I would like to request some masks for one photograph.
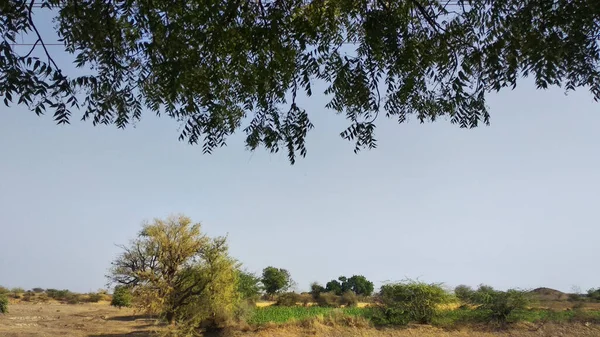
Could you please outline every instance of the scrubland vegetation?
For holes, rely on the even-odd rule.
[[[361,275],[341,276],[323,284],[312,282],[309,292],[299,293],[292,291],[296,286],[289,271],[283,268],[268,266],[258,275],[245,270],[240,262],[229,255],[226,237],[210,238],[202,233],[200,225],[183,216],[173,216],[144,224],[138,236],[127,245],[121,246],[122,252],[112,263],[109,273],[109,280],[114,286],[112,294],[104,290],[92,293],[80,294],[65,290],[35,288],[30,290],[0,288],[0,314],[9,312],[10,303],[58,303],[75,305],[85,303],[99,303],[120,308],[132,307],[138,312],[154,318],[164,333],[174,336],[191,336],[199,333],[227,328],[246,331],[266,326],[289,325],[307,326],[318,323],[326,325],[358,328],[375,327],[400,328],[416,324],[448,329],[463,327],[505,329],[518,322],[543,323],[543,322],[600,324],[600,289],[592,289],[585,293],[567,294],[544,288],[529,291],[514,289],[500,290],[484,285],[474,288],[462,285],[450,290],[444,284],[407,280],[383,285],[376,291],[373,283]]]

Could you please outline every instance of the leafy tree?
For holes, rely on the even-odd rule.
[[[342,284],[337,280],[332,280],[328,282],[327,281],[325,288],[326,292],[334,293],[335,294],[339,296],[340,295],[343,293]]]
[[[310,286],[311,290],[310,291],[312,298],[316,300],[320,294],[326,291],[326,288],[316,282],[312,282]]]
[[[189,218],[181,215],[170,217],[164,220],[156,219],[151,223],[144,224],[137,238],[127,246],[122,246],[124,252],[116,258],[111,269],[110,278],[112,282],[130,287],[139,307],[148,313],[159,314],[172,324],[178,321],[181,329],[193,329],[206,322],[215,322],[222,317],[232,313],[237,302],[239,295],[236,290],[238,282],[237,263],[229,256],[225,237],[210,238],[200,232],[200,224],[193,224]]]
[[[165,115],[184,124],[180,138],[193,144],[202,143],[205,153],[223,145],[230,134],[241,128],[246,135],[246,146],[253,150],[261,146],[275,152],[284,147],[292,164],[298,155],[306,156],[305,137],[313,125],[296,97],[314,94],[316,81],[324,83],[324,93],[331,99],[324,107],[346,116],[350,125],[340,136],[356,143],[355,151],[376,146],[374,135],[377,119],[384,115],[401,123],[413,117],[422,122],[446,118],[461,127],[469,128],[489,123],[490,115],[486,103],[487,93],[515,87],[523,77],[532,77],[538,89],[557,86],[569,91],[584,87],[590,90],[594,99],[600,99],[600,51],[598,46],[600,3],[596,1],[497,0],[407,1],[237,0],[215,1],[209,7],[202,1],[100,1],[31,0],[0,2],[0,93],[6,105],[22,104],[38,114],[50,111],[57,123],[68,123],[75,111],[94,124],[114,124],[121,129],[140,119],[144,110]],[[57,35],[64,47],[50,48],[39,32],[37,14],[44,11],[55,18]],[[94,70],[78,76],[67,74],[54,61],[62,49],[72,55],[78,68]],[[18,46],[18,37],[32,35],[33,46]]]
[[[464,285],[457,285],[459,286],[455,287],[454,292],[455,296],[463,303],[470,303],[472,300],[473,295],[474,291],[471,287]]]
[[[125,286],[119,285],[115,287],[112,298],[111,303],[111,305],[119,308],[126,307],[130,307],[132,303],[132,297],[130,289]]]
[[[33,288],[32,291],[36,293],[40,293],[44,292],[44,289],[42,288],[36,287],[38,288]]]
[[[263,285],[265,291],[268,295],[273,296],[273,295],[287,290],[292,287],[293,282],[290,273],[285,269],[281,269],[269,266],[263,269],[261,281]]]
[[[346,286],[341,288],[346,288],[351,291],[358,295],[365,296],[369,296],[373,293],[374,289],[374,284],[370,281],[367,280],[365,276],[359,275],[355,275],[347,279]]]
[[[415,281],[406,281],[406,282],[386,284],[381,287],[379,294],[379,299],[381,306],[375,311],[374,321],[379,324],[398,324],[402,325],[412,322],[427,324],[431,322],[433,318],[438,312],[440,304],[448,303],[452,297],[444,290],[440,284],[433,283],[431,284]]]
[[[353,291],[356,295],[369,296],[373,293],[374,289],[373,283],[367,280],[364,276],[360,275],[355,275],[349,278],[344,276],[340,276],[337,280],[333,280],[329,281],[326,285],[326,292],[332,292],[339,296],[348,291]]]
[[[8,313],[8,308],[9,302],[7,297],[4,293],[0,293],[0,314],[3,314]]]
[[[244,271],[238,271],[238,284],[237,289],[243,299],[252,301],[253,303],[260,296],[261,288],[260,284],[261,280],[259,277],[252,273]]]

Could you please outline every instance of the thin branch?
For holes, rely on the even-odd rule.
[[[35,0],[31,0],[30,5],[29,3],[28,19],[29,23],[35,32],[38,38],[38,40],[41,44],[48,59],[53,65],[57,71],[61,71],[57,65],[51,56],[45,44],[44,43],[40,33],[39,32],[33,21],[32,14],[32,10],[34,3],[35,5]]]
[[[37,45],[41,40],[39,38],[33,45],[33,46],[30,50],[23,58],[25,58],[29,57],[36,47]]]

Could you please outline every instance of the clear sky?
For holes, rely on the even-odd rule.
[[[308,136],[308,156],[291,167],[284,152],[272,155],[262,150],[252,153],[244,149],[242,132],[228,140],[229,145],[205,156],[200,148],[177,141],[179,124],[147,113],[139,124],[124,130],[82,122],[76,114],[70,126],[55,126],[51,114],[41,117],[20,107],[0,107],[0,285],[67,289],[89,292],[105,286],[107,269],[119,250],[114,244],[126,243],[137,234],[142,221],[181,212],[202,223],[208,235],[229,235],[231,254],[243,262],[248,270],[258,272],[269,265],[288,269],[302,291],[313,281],[326,282],[341,275],[362,274],[375,282],[413,278],[452,285],[485,283],[499,288],[544,286],[568,291],[575,285],[585,289],[600,286],[599,254],[598,191],[600,184],[600,158],[597,154],[600,143],[600,106],[585,89],[565,96],[561,90],[536,91],[527,80],[514,90],[488,96],[493,125],[467,131],[445,121],[421,125],[414,119],[403,125],[380,117],[377,133],[379,149],[353,154],[353,145],[337,135],[348,125],[344,118],[325,109],[326,98],[320,94],[302,101],[316,126]],[[64,65],[70,58],[53,48]]]

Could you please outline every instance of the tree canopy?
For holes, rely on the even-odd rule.
[[[263,269],[261,281],[263,285],[265,293],[271,296],[278,293],[286,291],[293,286],[293,281],[290,274],[288,270],[280,268],[270,266]]]
[[[21,104],[38,114],[50,111],[57,123],[69,123],[74,114],[95,124],[114,124],[121,129],[141,118],[144,111],[167,116],[181,122],[183,127],[179,138],[193,144],[201,143],[205,153],[224,145],[228,136],[240,129],[246,133],[245,145],[252,150],[262,146],[274,153],[284,148],[293,164],[298,155],[306,155],[305,138],[312,125],[307,110],[296,99],[301,95],[312,96],[318,81],[325,84],[323,92],[328,101],[324,107],[347,117],[349,125],[340,135],[356,144],[355,151],[376,147],[375,130],[377,119],[386,116],[402,123],[412,116],[421,122],[446,118],[461,127],[470,128],[489,123],[490,116],[486,103],[486,94],[508,87],[513,89],[523,77],[533,77],[538,88],[557,86],[569,91],[583,87],[589,89],[596,100],[600,98],[600,55],[598,41],[600,34],[600,1],[536,0],[305,0],[139,1],[11,0],[0,2],[0,95],[6,105]],[[61,48],[50,48],[40,34],[34,14],[45,10],[52,11]],[[62,49],[72,55],[76,66],[88,73],[71,76],[53,61]],[[31,47],[23,48],[17,42],[23,34],[33,38]]]
[[[145,224],[137,237],[127,246],[122,246],[123,251],[113,262],[109,277],[110,281],[119,285],[128,287],[132,292],[136,300],[136,306],[148,313],[158,314],[171,323],[178,321],[183,329],[194,329],[203,324],[215,324],[217,320],[233,311],[238,299],[237,289],[238,263],[228,255],[228,248],[224,237],[210,238],[200,232],[200,224],[193,224],[189,217],[181,216],[171,216],[166,219],[156,219],[151,223]]]

